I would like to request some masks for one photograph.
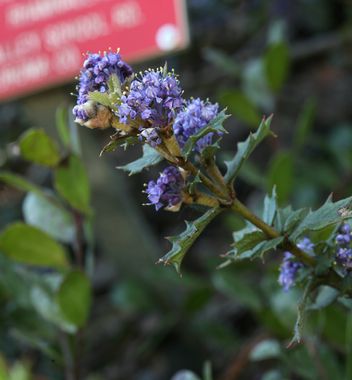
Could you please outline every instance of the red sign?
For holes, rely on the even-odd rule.
[[[142,59],[185,47],[188,42],[184,0],[0,0],[0,20],[1,24],[0,43],[0,100],[5,100],[47,86],[72,80],[79,72],[83,61],[82,54],[88,51],[94,52],[120,48],[123,59],[129,62]]]

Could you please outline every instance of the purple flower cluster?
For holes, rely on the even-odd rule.
[[[146,191],[149,200],[151,205],[155,205],[156,211],[163,207],[170,207],[175,206],[182,201],[182,196],[181,192],[185,184],[182,176],[178,168],[173,166],[169,166],[161,173],[157,181],[149,181]]]
[[[352,269],[352,237],[351,228],[349,224],[345,223],[340,227],[339,233],[335,239],[337,245],[336,258],[337,260],[345,269],[350,270]]]
[[[127,124],[131,120],[136,120],[142,137],[151,145],[155,146],[161,143],[158,133],[159,129],[169,125],[173,120],[177,112],[183,104],[182,91],[179,82],[174,74],[170,73],[165,75],[162,70],[150,70],[144,72],[139,79],[137,78],[132,81],[129,92],[121,97],[121,103],[118,108],[118,115],[121,122]]]
[[[213,104],[209,102],[205,102],[198,98],[189,100],[185,109],[177,114],[173,127],[174,133],[181,147],[184,147],[189,137],[197,133],[206,126],[217,116],[218,110],[218,104]],[[213,133],[210,133],[198,140],[195,147],[195,151],[200,152],[207,146],[211,144],[212,142]]]
[[[133,72],[131,67],[126,62],[122,61],[119,53],[107,52],[102,55],[100,54],[89,54],[83,65],[83,68],[80,74],[79,83],[77,87],[78,93],[77,104],[73,109],[73,113],[76,118],[76,121],[81,122],[87,121],[89,117],[83,105],[88,101],[88,93],[94,91],[99,91],[103,93],[108,90],[107,82],[112,74],[116,74],[122,84],[127,77],[131,76]]]
[[[298,271],[304,266],[301,262],[295,260],[295,257],[291,253],[287,251],[288,252],[284,252],[284,258],[282,263],[280,267],[280,273],[278,281],[281,286],[283,287],[284,291],[288,291],[292,286],[294,286]],[[305,237],[297,244],[298,248],[299,248],[309,254],[313,254],[314,245],[309,238]]]

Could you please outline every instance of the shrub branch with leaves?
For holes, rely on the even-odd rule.
[[[298,309],[299,313],[295,331],[294,341],[299,341],[303,315],[307,302],[315,297],[318,286],[327,285],[336,289],[345,297],[350,297],[352,293],[349,274],[352,257],[350,224],[352,197],[334,202],[330,196],[318,210],[304,209],[294,210],[290,207],[280,208],[277,202],[275,188],[264,200],[263,215],[257,216],[238,198],[236,192],[236,180],[243,165],[257,146],[266,138],[274,135],[270,128],[272,117],[264,118],[255,132],[250,134],[246,140],[237,144],[237,150],[233,158],[226,162],[225,174],[220,170],[216,156],[220,148],[219,142],[227,133],[223,125],[228,116],[225,110],[219,111],[217,104],[212,104],[209,100],[185,99],[177,75],[166,67],[134,74],[118,53],[110,51],[103,54],[89,54],[81,71],[78,88],[78,101],[73,111],[78,123],[87,127],[103,129],[111,127],[116,131],[111,140],[103,149],[101,153],[114,151],[119,146],[126,147],[140,143],[143,147],[143,156],[137,160],[120,167],[131,175],[164,161],[168,164],[156,180],[151,180],[145,190],[149,203],[157,210],[161,209],[176,212],[184,205],[201,205],[207,210],[197,219],[186,223],[186,230],[177,236],[168,238],[172,244],[170,251],[160,259],[160,263],[173,264],[178,272],[185,255],[210,222],[224,211],[233,211],[246,221],[246,227],[233,233],[234,241],[222,266],[244,259],[262,258],[267,252],[278,251],[285,253],[280,269],[279,283],[287,290],[299,281],[306,289]]]
[[[92,212],[90,204],[90,188],[87,174],[80,156],[80,149],[75,128],[69,128],[67,110],[59,109],[57,113],[57,127],[63,147],[62,151],[56,142],[41,129],[29,129],[20,138],[18,144],[21,157],[30,162],[46,168],[53,180],[53,189],[39,186],[24,177],[9,171],[0,171],[0,182],[26,193],[23,205],[24,222],[16,222],[8,225],[0,234],[0,261],[2,277],[0,283],[9,293],[15,306],[9,316],[19,339],[29,345],[40,349],[64,370],[66,379],[82,379],[82,369],[81,364],[83,332],[89,318],[92,295],[91,273],[90,266],[93,241],[91,233],[92,225]],[[18,364],[8,371],[0,356],[0,378],[8,379],[17,378],[30,379],[30,375],[25,375],[26,366]],[[25,322],[15,319],[19,309],[25,316]],[[11,376],[12,372],[20,369],[23,373],[23,377]],[[5,373],[3,378],[1,370]]]

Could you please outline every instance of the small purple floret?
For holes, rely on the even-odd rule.
[[[280,267],[279,284],[283,287],[284,291],[287,291],[294,285],[298,270],[303,266],[303,264],[294,260],[294,256],[289,252],[284,252],[284,258],[282,263]]]
[[[284,258],[280,267],[280,273],[278,281],[281,286],[283,287],[284,291],[287,291],[294,286],[295,282],[298,272],[303,266],[303,264],[295,259],[295,258],[291,253],[287,251],[288,252],[284,252]],[[300,249],[309,254],[313,254],[314,244],[306,237],[299,241],[297,245]]]
[[[300,240],[297,244],[297,247],[304,251],[305,252],[309,254],[313,254],[314,252],[314,245],[309,238],[305,237],[304,238]]]
[[[163,207],[170,207],[175,206],[182,201],[182,196],[181,192],[184,186],[184,180],[178,168],[171,166],[165,169],[160,175],[157,181],[149,181],[146,191],[150,204],[155,206],[156,210],[158,210]]]
[[[84,109],[83,105],[88,101],[88,93],[94,91],[106,92],[108,89],[108,80],[112,74],[116,74],[122,84],[127,77],[131,76],[133,72],[131,68],[128,64],[121,60],[120,53],[108,52],[102,55],[98,54],[89,54],[83,65],[83,69],[81,71],[77,88],[78,92],[77,104],[73,109],[73,113],[76,119],[83,121],[83,122],[88,120],[88,116]]]
[[[336,257],[338,263],[347,270],[352,270],[352,237],[351,228],[348,223],[344,223],[340,228],[335,240],[337,246]]]
[[[181,147],[183,148],[190,136],[197,134],[202,129],[208,125],[218,114],[218,104],[213,104],[209,102],[205,102],[198,98],[188,101],[185,109],[178,113],[177,117],[173,126],[174,133]],[[213,133],[209,133],[197,141],[194,150],[199,153],[207,146],[212,143]]]
[[[160,70],[157,71],[152,70],[143,72],[141,77],[134,79],[131,83],[129,93],[121,97],[121,103],[118,107],[118,117],[122,123],[128,124],[129,120],[136,120],[140,123],[139,128],[140,131],[152,128],[156,131],[153,133],[149,132],[144,134],[140,133],[146,142],[153,146],[160,144],[161,140],[154,135],[158,133],[159,129],[168,126],[174,119],[176,114],[183,104],[182,91],[179,82],[174,74],[170,73],[166,75]]]

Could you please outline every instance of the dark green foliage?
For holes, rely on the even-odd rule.
[[[91,213],[90,206],[90,189],[86,170],[78,157],[72,154],[68,159],[68,160],[62,163],[54,172],[54,186],[58,193],[74,208],[86,214]]]
[[[41,266],[62,268],[67,266],[67,260],[64,248],[56,242],[48,235],[37,228],[21,223],[16,223],[7,227],[0,235],[0,251],[12,259],[20,263]]]
[[[264,56],[264,64],[266,76],[271,89],[275,91],[279,91],[285,82],[288,74],[289,66],[290,62],[289,57],[289,50],[287,45],[281,42],[275,43],[269,46]]]
[[[66,275],[61,284],[56,295],[56,300],[64,317],[71,323],[77,327],[81,327],[84,326],[87,320],[91,304],[91,288],[90,281],[83,272],[77,271],[72,271]]]
[[[56,166],[60,160],[60,155],[59,150],[54,140],[53,140],[42,130],[30,129],[22,136],[19,142],[20,151],[23,158],[27,160],[38,164],[45,165],[52,167]]]

